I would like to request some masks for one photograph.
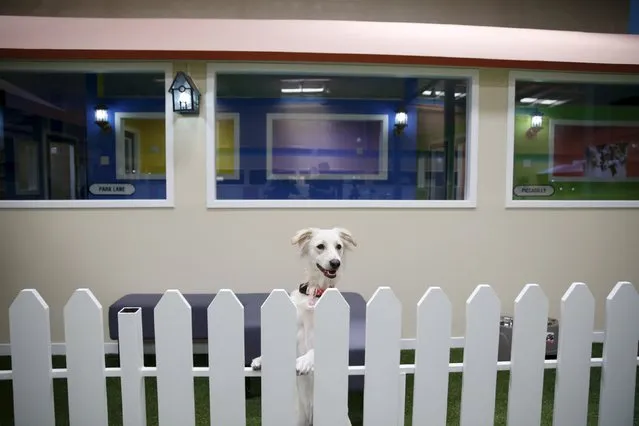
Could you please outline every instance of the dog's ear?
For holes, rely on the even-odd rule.
[[[303,251],[305,250],[307,245],[311,239],[316,229],[317,228],[305,228],[300,230],[292,237],[291,242],[292,245],[296,245]]]
[[[358,246],[350,231],[344,228],[334,228],[342,240],[346,243],[346,247],[351,249]]]

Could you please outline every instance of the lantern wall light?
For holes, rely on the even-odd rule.
[[[104,131],[109,131],[111,128],[109,121],[108,107],[103,104],[98,104],[95,108],[95,113],[94,120],[97,126],[101,128]]]
[[[543,125],[543,114],[537,110],[532,114],[531,119],[531,127],[534,128],[541,128]]]
[[[408,116],[404,108],[400,108],[396,111],[395,116],[394,131],[396,135],[403,133],[403,131],[407,125],[408,121]]]
[[[529,139],[535,139],[540,131],[543,129],[543,114],[537,109],[531,114],[531,124],[526,133],[526,137]]]
[[[172,95],[173,103],[173,111],[182,114],[198,114],[200,105],[200,92],[195,84],[189,75],[179,70],[176,75],[169,90]]]

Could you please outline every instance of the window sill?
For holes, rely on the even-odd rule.
[[[319,208],[340,209],[348,208],[351,209],[434,209],[438,208],[449,209],[472,209],[476,208],[476,201],[472,200],[291,200],[209,200],[207,204],[207,209],[300,209],[311,208],[315,209]]]
[[[506,209],[515,209],[519,208],[536,209],[570,208],[574,209],[582,208],[639,208],[639,200],[600,200],[596,201],[578,200],[558,200],[554,201],[546,200],[516,200],[506,199]]]
[[[0,209],[78,209],[101,208],[174,208],[174,202],[166,199],[150,200],[109,200],[89,199],[87,200],[4,200],[0,201]]]

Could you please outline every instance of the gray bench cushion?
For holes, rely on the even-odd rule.
[[[154,332],[153,311],[162,296],[162,293],[153,293],[141,294],[137,293],[126,295],[114,302],[109,308],[108,320],[109,324],[109,335],[112,340],[118,340],[118,327],[117,316],[119,311],[125,307],[140,307],[142,311],[142,325],[143,339],[148,342],[154,342]],[[268,296],[268,293],[241,293],[236,295],[244,307],[245,323],[245,361],[248,366],[251,360],[260,354],[260,310],[261,306]],[[350,365],[364,365],[364,360],[366,302],[360,294],[352,292],[341,292],[350,306]],[[192,324],[193,340],[206,341],[208,335],[207,318],[207,309],[216,294],[184,294],[185,298],[192,307]]]

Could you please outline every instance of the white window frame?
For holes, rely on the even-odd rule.
[[[234,113],[226,112],[224,113],[218,113],[214,122],[215,127],[217,127],[217,119],[232,120],[234,127],[234,170],[232,174],[216,175],[216,181],[232,180],[236,180],[240,179],[240,113]],[[213,164],[215,174],[216,172],[216,164]],[[215,148],[217,148],[217,142],[215,139]],[[214,149],[216,154],[217,149]]]
[[[82,208],[174,208],[174,141],[172,99],[169,89],[173,80],[173,65],[169,62],[123,62],[79,61],[61,61],[10,61],[0,62],[0,71],[80,72],[94,73],[117,72],[164,72],[165,78],[165,131],[166,139],[165,143],[166,161],[166,198],[154,200],[132,199],[113,199],[51,200],[0,200],[0,209],[17,209]]]
[[[139,172],[140,168],[141,150],[139,143],[140,139],[138,130],[123,125],[122,120],[127,118],[132,119],[155,119],[164,118],[165,113],[151,112],[114,112],[116,155],[116,178],[123,180],[158,180],[165,179],[166,175],[157,173],[141,175]],[[135,167],[138,172],[134,174],[130,173],[126,173],[125,166],[126,149],[125,138],[125,131],[136,134],[138,143],[136,150],[136,157]]]
[[[116,161],[118,165],[116,169],[116,173],[118,177],[122,176],[122,178],[137,179],[138,174],[130,173],[126,171],[126,162],[127,148],[126,144],[127,140],[127,132],[134,136],[133,142],[136,144],[131,148],[132,153],[135,153],[133,169],[138,170],[140,169],[140,157],[141,151],[139,142],[141,138],[139,130],[124,125],[122,140],[117,142],[125,146],[121,147],[117,147],[121,154],[116,151]],[[124,157],[124,171],[122,171],[118,156]]]
[[[212,62],[207,64],[207,91],[205,95],[207,131],[206,139],[207,173],[207,208],[213,209],[222,208],[358,208],[421,208],[472,209],[476,208],[477,194],[478,159],[479,87],[479,73],[478,69],[456,68],[428,68],[417,66],[353,65],[297,64],[271,63],[266,64],[244,63]],[[220,200],[216,199],[217,183],[215,162],[216,148],[216,76],[217,72],[236,73],[301,73],[335,75],[422,78],[434,77],[447,78],[468,78],[467,151],[467,157],[465,178],[466,198],[461,200],[306,200],[287,199],[283,200]]]
[[[521,80],[552,83],[586,83],[609,84],[634,84],[639,85],[639,76],[633,75],[616,75],[608,74],[538,71],[509,71],[508,95],[507,130],[506,171],[505,208],[588,208],[639,208],[639,200],[551,200],[545,199],[525,200],[515,200],[513,196],[514,170],[514,157],[516,93],[516,81]],[[549,135],[549,144],[553,144],[552,135]],[[576,181],[577,179],[566,179],[557,180],[568,181]],[[549,130],[553,129],[553,123],[549,123]],[[561,120],[557,121],[561,123],[565,121]]]

